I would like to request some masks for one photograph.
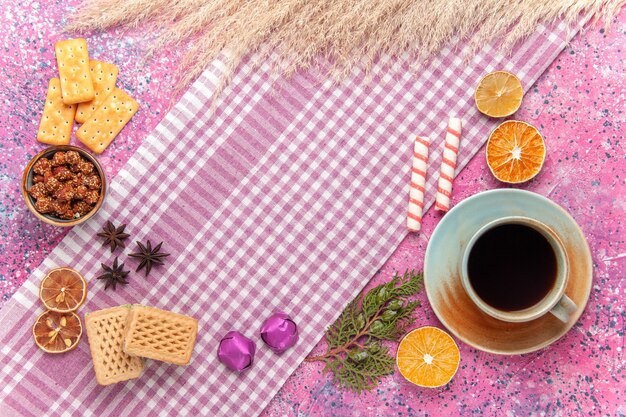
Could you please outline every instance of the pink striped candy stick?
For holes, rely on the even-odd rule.
[[[409,201],[407,220],[407,227],[409,231],[416,232],[420,230],[421,226],[424,203],[424,189],[428,158],[428,149],[430,141],[428,138],[417,136],[415,142],[411,178]]]
[[[461,119],[452,117],[450,118],[446,134],[446,138],[437,190],[435,208],[437,210],[445,212],[449,211],[452,191],[453,180],[455,175],[456,162],[458,153],[462,126]]]

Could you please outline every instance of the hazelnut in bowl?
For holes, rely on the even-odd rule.
[[[81,224],[95,214],[102,205],[106,190],[106,178],[102,167],[93,155],[78,147],[67,145],[49,147],[37,154],[25,168],[22,180],[22,194],[28,208],[37,218],[51,225],[66,227]]]

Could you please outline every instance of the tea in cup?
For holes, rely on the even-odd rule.
[[[500,320],[511,322],[521,322],[533,320],[547,313],[551,313],[561,321],[567,322],[576,309],[576,305],[564,293],[568,278],[569,264],[567,254],[558,235],[545,224],[530,218],[516,216],[497,219],[487,224],[478,230],[468,242],[463,255],[461,267],[462,283],[471,300],[485,313]]]

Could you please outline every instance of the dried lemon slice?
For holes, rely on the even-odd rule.
[[[460,362],[460,352],[452,337],[439,328],[427,326],[409,332],[401,341],[398,347],[396,360],[399,371],[407,380],[419,386],[433,388],[442,386],[448,383],[456,373]]]
[[[486,147],[486,157],[487,163],[492,173],[498,180],[508,183],[520,183],[530,180],[540,172],[546,156],[546,148],[543,138],[535,127],[525,122],[513,120],[502,122],[491,134]]]
[[[61,353],[69,351],[73,349],[77,346],[82,334],[82,324],[78,315],[73,312],[61,313],[50,311],[46,311],[38,317],[33,327],[33,335],[37,346],[46,352],[51,353]]]
[[[505,117],[511,115],[517,111],[521,104],[524,92],[520,81],[514,74],[504,71],[496,71],[488,74],[480,80],[475,92],[475,102],[477,107],[480,112],[488,116],[496,118]]]
[[[44,278],[40,285],[40,298],[47,309],[56,312],[69,312],[74,311],[84,303],[87,293],[87,283],[80,273],[70,268],[64,267],[51,270]]]

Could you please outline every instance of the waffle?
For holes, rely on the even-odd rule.
[[[139,377],[143,369],[143,359],[130,356],[122,351],[122,344],[127,317],[131,306],[120,306],[90,313],[85,316],[85,322],[97,383],[101,385],[107,385]]]
[[[123,344],[123,351],[130,355],[144,357],[180,365],[188,365],[192,355],[197,333],[197,320],[191,317],[151,307],[132,305],[126,324],[126,331]]]

